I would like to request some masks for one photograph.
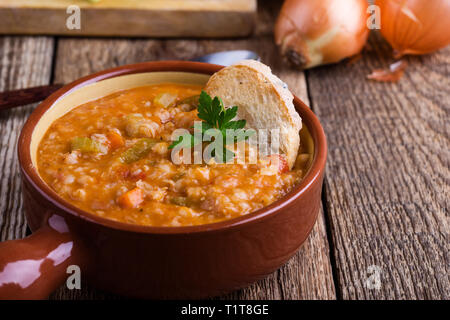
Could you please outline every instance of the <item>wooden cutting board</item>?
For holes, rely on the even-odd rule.
[[[180,37],[229,37],[246,36],[252,33],[256,16],[257,0],[101,0],[97,3],[93,3],[87,0],[0,0],[0,34],[43,34],[89,36]],[[78,19],[74,10],[70,5],[75,5],[80,8]],[[75,28],[79,20],[79,28]]]

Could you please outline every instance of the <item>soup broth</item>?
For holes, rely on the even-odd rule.
[[[302,129],[300,150],[294,168],[290,171],[281,155],[274,155],[260,159],[255,163],[232,164],[211,162],[196,164],[175,164],[171,159],[172,131],[181,128],[192,130],[193,122],[198,120],[196,105],[202,86],[172,84],[159,84],[125,90],[77,107],[52,123],[38,146],[37,161],[39,174],[58,195],[75,206],[99,216],[126,223],[151,226],[187,226],[211,223],[242,216],[264,207],[281,198],[303,179],[312,160],[312,146],[306,129]],[[251,152],[250,145],[247,152]]]

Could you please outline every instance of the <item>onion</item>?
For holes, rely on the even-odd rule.
[[[275,41],[280,47],[282,53],[291,63],[300,68],[308,68],[323,64],[334,63],[359,53],[367,40],[369,30],[366,25],[368,16],[367,11],[368,4],[366,0],[285,0],[275,26]]]
[[[376,0],[375,4],[380,7],[381,23],[381,33],[394,49],[395,56],[399,57],[406,54],[425,54],[447,46],[450,42],[450,0]]]

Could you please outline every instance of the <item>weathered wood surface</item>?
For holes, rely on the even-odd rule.
[[[263,61],[271,66],[276,73],[287,82],[293,92],[307,102],[307,93],[305,79],[302,73],[290,70],[282,64],[273,43],[272,28],[274,16],[278,10],[266,7],[259,12],[258,36],[252,39],[238,40],[209,40],[205,41],[185,40],[97,40],[64,39],[59,41],[55,72],[55,82],[69,82],[87,74],[108,68],[131,63],[155,60],[186,59],[212,52],[236,49],[247,49],[257,51],[261,56]],[[282,268],[267,278],[245,289],[233,293],[223,298],[244,299],[335,299],[335,293],[329,256],[329,251],[324,220],[321,214],[310,237],[296,255]],[[111,298],[111,295],[105,295],[89,288],[76,292],[62,288],[52,297],[57,299]]]
[[[0,166],[1,170],[0,175],[0,241],[25,237],[26,223],[22,209],[22,202],[20,188],[19,168],[17,157],[17,140],[23,124],[34,106],[26,106],[10,110],[4,110],[0,112]],[[31,38],[27,37],[1,37],[0,42],[0,90],[9,90],[49,84],[52,66],[53,46],[53,39],[46,37]]]
[[[392,60],[389,47],[379,36],[373,34],[361,60],[351,65],[342,64],[315,69],[306,73],[312,106],[320,118],[328,137],[329,153],[326,180],[326,208],[333,241],[333,256],[336,261],[337,283],[341,297],[347,299],[450,299],[449,264],[449,245],[450,153],[450,48],[428,56],[407,58],[410,62],[405,75],[398,84],[367,81],[364,77],[375,68],[386,67]],[[376,278],[376,269],[368,270],[369,266],[380,267],[380,287],[364,285],[371,274]]]
[[[397,84],[371,82],[364,78],[372,69],[387,66],[390,61],[388,45],[377,36],[372,36],[361,60],[349,65],[343,63],[307,71],[306,76],[283,65],[273,44],[271,30],[279,4],[260,1],[258,31],[256,37],[236,41],[222,40],[154,40],[62,39],[58,41],[54,70],[54,82],[69,82],[81,76],[110,67],[149,60],[182,59],[220,50],[239,49],[255,50],[289,85],[292,91],[310,104],[320,118],[328,137],[329,153],[324,195],[325,217],[321,214],[312,234],[299,252],[288,264],[264,280],[222,298],[267,299],[368,299],[450,299],[448,228],[450,159],[450,93],[450,48],[428,56],[408,58],[410,64],[403,79]],[[0,177],[0,241],[24,237],[26,224],[22,211],[15,144],[22,124],[32,108],[31,106],[0,113],[0,162],[2,170]],[[49,83],[54,41],[50,38],[33,38],[3,37],[0,41],[0,89],[10,89]],[[84,285],[82,290],[71,291],[62,288],[52,295],[51,299],[110,299],[121,298]],[[380,286],[366,280],[380,270]],[[333,282],[331,265],[334,269],[335,278]],[[330,247],[326,237],[332,240]]]
[[[214,1],[192,0],[157,0],[147,1],[125,0],[103,0],[97,3],[91,3],[85,0],[1,0],[0,5],[0,34],[30,34],[90,36],[137,37],[226,37],[247,36],[253,31],[255,22],[256,0],[226,0]],[[81,9],[79,16],[79,27],[67,28],[67,21],[71,27],[74,23],[77,12],[73,7],[74,5]]]

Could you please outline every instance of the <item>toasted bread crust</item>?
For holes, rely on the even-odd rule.
[[[245,60],[221,70],[212,76],[208,82],[205,89],[211,96],[220,96],[227,108],[233,105],[239,105],[238,117],[243,118],[247,120],[247,126],[254,129],[280,129],[280,146],[281,152],[285,154],[290,169],[294,165],[300,143],[299,132],[302,126],[301,119],[294,107],[292,93],[287,89],[287,85],[277,77],[271,73],[271,69],[267,66],[254,60]]]
[[[284,103],[280,104],[285,108],[289,115],[287,119],[299,131],[301,130],[302,126],[301,118],[295,109],[293,102],[294,96],[289,90],[287,84],[285,83],[279,78],[272,73],[270,67],[262,63],[255,60],[244,60],[234,64],[237,66],[241,66],[250,68],[256,71],[261,73],[271,81],[274,89]]]

